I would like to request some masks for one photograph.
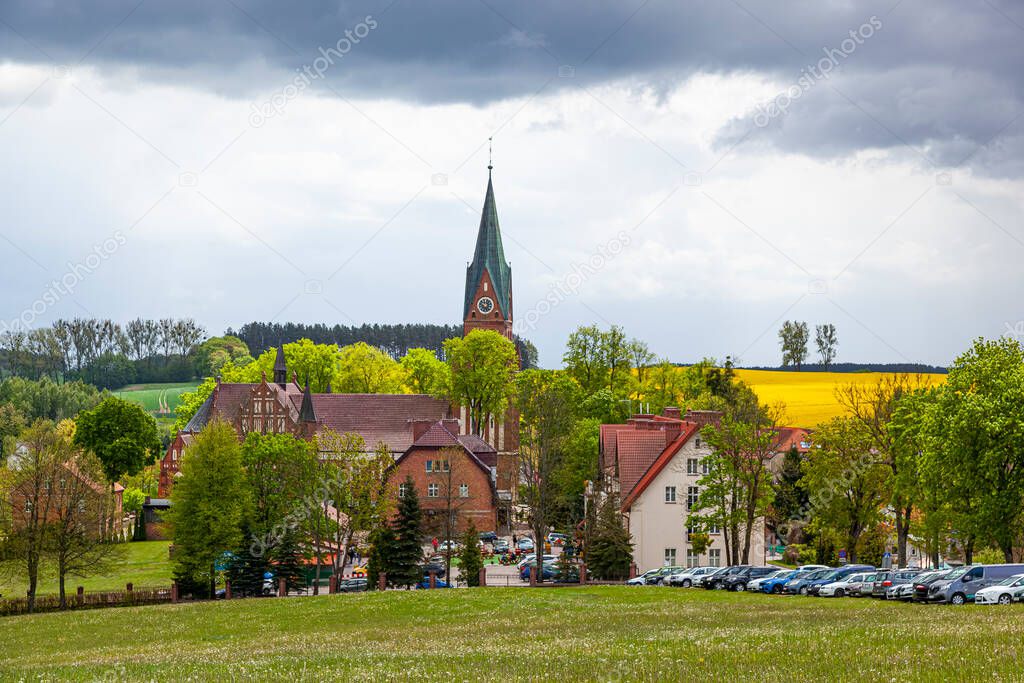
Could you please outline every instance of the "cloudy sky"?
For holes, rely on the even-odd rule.
[[[473,0],[278,3],[254,0],[7,1],[0,3],[0,241],[2,318],[42,325],[61,317],[196,317],[212,334],[251,320],[340,323],[457,321],[487,176],[487,139],[494,138],[494,181],[506,252],[513,265],[517,329],[539,346],[542,366],[558,365],[567,333],[580,324],[620,324],[662,356],[682,362],[731,354],[746,364],[778,363],[777,329],[785,318],[838,325],[841,361],[947,363],[975,337],[1024,332],[1024,224],[1024,5],[1006,0],[923,0],[770,2],[759,0],[560,2]]]

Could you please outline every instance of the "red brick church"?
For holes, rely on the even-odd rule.
[[[492,419],[482,427],[480,437],[472,434],[467,410],[427,395],[313,393],[299,385],[294,373],[290,379],[283,350],[279,346],[272,379],[249,384],[217,382],[212,393],[169,446],[161,462],[159,495],[166,499],[180,470],[180,458],[198,433],[214,418],[232,424],[241,439],[248,433],[289,433],[309,440],[323,430],[361,435],[369,451],[385,443],[397,463],[391,477],[396,495],[402,495],[398,485],[411,475],[429,522],[456,497],[460,528],[472,518],[479,530],[507,528],[517,475],[518,419],[511,411],[504,419]],[[476,329],[495,330],[512,339],[512,299],[511,268],[504,256],[489,166],[489,177],[473,260],[467,268],[464,304],[464,335]]]

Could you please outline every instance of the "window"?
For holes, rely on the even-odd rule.
[[[448,460],[427,460],[425,465],[427,473],[433,472],[437,473],[444,472],[448,472],[450,469],[450,464]]]
[[[693,534],[696,533],[696,525],[692,522],[688,521],[686,529],[687,539]]]
[[[687,550],[686,561],[686,566],[690,568],[699,566],[699,555],[692,550]]]
[[[720,528],[717,524],[712,524],[709,528],[709,534],[716,535],[720,534],[721,532]]]
[[[699,494],[699,488],[695,486],[690,486],[687,490],[687,509],[689,510],[693,509],[696,505],[698,500]]]
[[[721,549],[709,549],[708,552],[709,565],[713,567],[719,567],[721,560]]]
[[[674,504],[676,501],[676,486],[665,486],[665,502]]]
[[[439,492],[439,488],[436,483],[432,483],[428,485],[427,492],[428,497],[433,498],[438,497]]]
[[[468,484],[461,484],[459,488],[459,494],[461,498],[469,498],[469,488]]]
[[[78,502],[77,507],[78,511],[80,514],[84,513],[86,508],[86,504],[84,499],[79,499]]]
[[[664,566],[670,566],[675,565],[676,561],[676,548],[666,548],[664,552]]]
[[[26,513],[31,513],[33,509],[33,504],[31,500],[26,498],[24,508]]]
[[[433,460],[426,460],[425,465],[425,470],[428,474],[429,473],[433,471]]]
[[[709,465],[707,461],[706,460],[701,462],[701,470],[703,475],[707,475],[709,472]]]
[[[702,441],[700,437],[695,438],[695,448],[700,449],[702,446]]]
[[[695,458],[688,458],[687,461],[687,475],[694,475],[698,474],[698,467],[699,461]]]
[[[403,483],[399,485],[398,492],[398,498],[404,498],[408,491],[408,484]]]
[[[441,467],[440,471],[445,472],[446,472],[450,471],[450,464],[448,460],[442,460],[440,461],[439,462]]]

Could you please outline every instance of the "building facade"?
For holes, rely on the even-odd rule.
[[[690,535],[696,530],[691,521],[700,491],[700,479],[708,473],[704,461],[712,451],[701,438],[700,429],[720,419],[721,414],[711,411],[689,411],[683,416],[677,408],[666,408],[662,415],[634,415],[627,424],[601,425],[599,464],[606,487],[619,496],[625,523],[630,532],[634,546],[634,562],[639,572],[667,565],[698,566],[724,566],[729,563],[722,529],[709,529],[710,544],[707,550],[699,554],[693,548]],[[761,519],[751,531],[750,564],[765,565],[765,542],[764,523]]]

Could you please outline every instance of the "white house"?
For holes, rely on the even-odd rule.
[[[700,556],[693,552],[689,539],[688,518],[700,492],[698,481],[707,473],[702,460],[712,453],[701,438],[700,428],[720,418],[720,414],[707,411],[689,411],[682,417],[676,408],[666,408],[662,415],[636,415],[623,425],[601,425],[600,464],[604,476],[620,494],[622,508],[634,545],[634,561],[639,572],[666,565],[698,566],[707,565],[718,566],[728,564],[723,535],[720,530],[711,529],[711,547]],[[760,520],[752,531],[749,564],[765,565],[764,523]]]

